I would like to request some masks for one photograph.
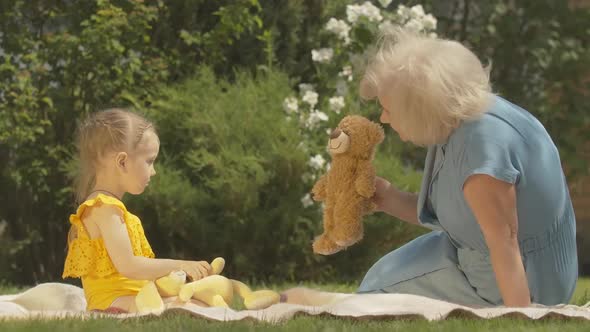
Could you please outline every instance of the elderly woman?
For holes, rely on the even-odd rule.
[[[403,192],[383,178],[377,178],[375,201],[379,210],[409,223],[425,226],[433,230],[381,258],[367,273],[359,288],[358,293],[399,293],[414,294],[471,306],[529,306],[532,302],[548,305],[568,302],[574,290],[577,278],[577,254],[575,240],[575,218],[557,148],[541,123],[525,110],[492,93],[489,80],[489,72],[472,52],[458,42],[431,38],[397,30],[384,34],[376,51],[370,60],[361,84],[361,96],[366,99],[376,98],[382,107],[381,122],[390,126],[405,141],[428,148],[422,184],[419,194]],[[285,292],[286,301],[321,305],[335,298],[328,293],[299,288]]]

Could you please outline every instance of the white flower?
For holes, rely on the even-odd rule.
[[[324,113],[320,111],[314,110],[312,110],[308,118],[305,123],[306,127],[309,129],[313,129],[322,121],[326,121],[328,120],[328,116]]]
[[[308,91],[313,91],[314,89],[312,84],[304,83],[300,83],[298,86],[300,93],[303,94]]]
[[[347,66],[344,66],[342,71],[340,73],[341,76],[351,76],[352,74],[352,67],[349,65],[345,65]]]
[[[283,104],[283,108],[285,112],[289,114],[293,113],[297,113],[298,109],[298,102],[297,98],[293,97],[288,97],[284,99]]]
[[[423,5],[418,4],[410,8],[411,14],[412,17],[417,18],[422,18],[425,14],[424,10],[422,6]]]
[[[349,22],[353,24],[358,20],[360,8],[360,5],[347,5],[346,9],[347,19]]]
[[[437,38],[437,33],[433,32],[432,32],[427,35],[431,38]]]
[[[60,84],[59,83],[58,81],[53,81],[53,80],[49,82],[49,87],[54,88],[58,88]]]
[[[50,71],[54,68],[48,63],[44,63],[42,66],[45,70]]]
[[[366,17],[369,21],[374,22],[380,22],[383,18],[381,15],[380,10],[370,2],[366,1],[361,5],[347,5],[346,11],[347,15],[348,22],[355,24],[359,17]]]
[[[329,118],[328,115],[323,112],[315,110],[317,111],[313,112],[313,116],[318,118],[321,121],[328,121]]]
[[[351,28],[344,20],[339,20],[334,18],[330,18],[330,19],[326,25],[326,30],[327,30],[335,34],[347,44],[350,42],[349,33],[349,32]]]
[[[403,21],[407,20],[411,15],[411,9],[403,5],[399,5],[396,12],[397,12],[397,15],[400,16],[401,20]]]
[[[324,166],[326,162],[326,161],[321,154],[317,154],[311,158],[308,163],[313,169],[317,170],[321,170]]]
[[[61,59],[57,61],[56,66],[61,67],[65,67],[67,65],[66,61],[65,61],[62,59]]]
[[[310,194],[308,192],[301,200],[301,202],[304,208],[306,208],[314,204],[313,200],[312,199]]]
[[[406,21],[405,27],[409,30],[411,30],[417,32],[422,31],[424,27],[421,21],[416,19],[410,19],[407,23]]]
[[[427,14],[429,15],[425,15],[422,19],[422,24],[423,24],[425,29],[432,30],[436,29],[437,24],[437,20],[436,19],[432,14]]]
[[[310,108],[312,108],[317,104],[319,95],[314,91],[309,90],[305,92],[302,98],[302,101],[310,105]]]
[[[318,50],[312,50],[312,60],[316,62],[323,63],[329,62],[332,58],[333,56],[333,50],[330,48],[322,48]]]
[[[361,11],[362,15],[367,17],[371,22],[378,22],[382,20],[383,18],[381,15],[380,10],[370,2],[366,0],[361,6]]]
[[[339,72],[338,76],[347,78],[349,80],[347,81],[352,81],[353,78],[352,73],[352,67],[349,65],[345,66],[344,66],[341,72]]]
[[[336,113],[339,114],[340,112],[345,106],[344,98],[341,96],[337,96],[335,97],[331,97],[329,100],[330,109]]]
[[[385,8],[393,1],[391,0],[378,0],[382,7]]]

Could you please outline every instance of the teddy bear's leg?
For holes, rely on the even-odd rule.
[[[335,225],[334,220],[334,207],[330,204],[326,204],[324,208],[323,215],[323,220],[324,234],[328,234],[332,232],[334,228]]]
[[[242,298],[244,302],[244,306],[249,310],[255,310],[264,309],[280,301],[280,296],[277,292],[270,290],[266,290],[252,291],[247,285],[242,282],[235,280],[231,280],[233,286],[234,292]]]
[[[313,250],[315,254],[329,255],[333,254],[341,250],[341,246],[337,245],[331,238],[331,235],[334,231],[334,215],[333,217],[334,210],[333,205],[327,204],[324,209],[323,214],[323,223],[324,231],[322,235],[316,237],[312,245]]]
[[[146,313],[154,311],[159,311],[164,309],[164,304],[162,298],[159,293],[155,283],[150,281],[139,291],[135,298],[135,302],[138,313]]]
[[[220,294],[211,289],[203,289],[195,292],[192,297],[195,299],[205,303],[206,304],[211,307],[220,307],[229,308],[228,304]]]
[[[351,204],[347,202],[349,204],[337,204],[335,208],[334,218],[338,225],[330,234],[330,238],[338,245],[342,247],[347,247],[352,245],[361,240],[363,236],[362,212],[361,207],[356,204]]]
[[[221,257],[217,257],[212,261],[210,265],[211,267],[211,275],[220,275],[223,270],[225,266],[225,260]]]
[[[213,291],[214,293],[219,295],[224,299],[225,303],[231,303],[233,300],[233,287],[231,281],[225,277],[218,275],[212,275],[202,279],[188,283],[182,286],[178,295],[180,301],[186,302],[193,298],[200,300],[209,304],[207,299],[213,297],[208,295],[207,291]],[[201,293],[205,294],[206,300],[199,298]]]
[[[155,283],[157,287],[160,294],[164,297],[170,297],[178,295],[182,286],[186,283],[186,279],[187,277],[185,271],[173,271],[167,276],[162,277],[156,280]]]
[[[330,255],[338,252],[342,250],[343,248],[337,244],[325,233],[317,237],[316,237],[312,245],[314,253],[324,255]]]

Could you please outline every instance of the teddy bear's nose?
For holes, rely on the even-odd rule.
[[[332,131],[330,135],[330,139],[334,139],[339,137],[341,133],[341,130],[337,128],[336,129]]]

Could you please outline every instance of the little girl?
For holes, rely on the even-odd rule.
[[[83,122],[78,130],[78,143],[80,167],[76,191],[79,206],[76,213],[70,216],[71,229],[68,238],[69,248],[62,277],[72,277],[81,278],[87,302],[87,309],[114,312],[136,312],[134,297],[148,281],[167,275],[172,271],[183,270],[194,280],[201,279],[209,274],[211,267],[206,261],[190,261],[154,258],[154,254],[145,236],[140,219],[127,210],[121,199],[125,193],[141,194],[149,183],[150,178],[155,175],[154,163],[159,151],[159,140],[153,125],[141,116],[121,109],[112,109],[95,113]]]

